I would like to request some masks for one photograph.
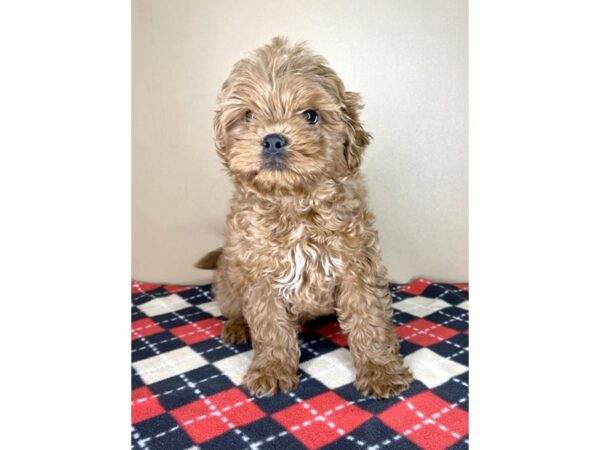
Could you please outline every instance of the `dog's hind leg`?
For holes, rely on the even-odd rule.
[[[224,322],[221,334],[221,338],[224,343],[227,344],[233,345],[246,343],[250,341],[250,331],[246,321],[243,317],[239,318],[229,319]]]

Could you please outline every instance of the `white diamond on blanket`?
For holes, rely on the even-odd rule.
[[[415,378],[424,383],[429,389],[440,385],[452,378],[467,371],[468,367],[441,356],[427,348],[423,348],[405,357],[404,360],[411,370]]]
[[[435,298],[436,299],[421,297],[412,297],[393,304],[393,308],[410,314],[417,317],[424,317],[441,309],[451,306],[451,305],[441,299]]]
[[[156,298],[148,302],[136,306],[146,314],[146,315],[151,317],[180,310],[192,306],[181,297],[175,294],[173,294],[166,297]]]
[[[241,385],[244,376],[249,366],[253,356],[253,349],[215,362],[213,364],[236,385]]]
[[[222,315],[219,307],[215,301],[211,301],[211,302],[199,304],[197,307],[215,317],[218,317]]]
[[[166,352],[156,356],[132,363],[133,366],[146,384],[151,384],[192,370],[207,364],[206,360],[190,347],[184,347],[172,351]]]
[[[355,377],[355,372],[352,363],[351,355],[348,349],[344,348],[340,348],[331,352],[323,354],[300,364],[300,368],[329,388],[334,389],[346,384],[353,382]]]

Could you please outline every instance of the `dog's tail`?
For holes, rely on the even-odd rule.
[[[222,252],[222,247],[212,251],[203,256],[195,265],[196,268],[208,270],[213,270],[217,268],[218,260]]]

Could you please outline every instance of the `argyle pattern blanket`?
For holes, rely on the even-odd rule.
[[[353,387],[354,373],[346,335],[342,333],[334,315],[307,324],[301,332],[300,384],[295,391],[257,399],[240,384],[252,357],[251,344],[228,346],[219,339],[223,318],[213,298],[210,285],[196,286],[174,286],[132,282],[132,448],[172,450],[189,449],[287,449],[468,449],[468,286],[437,283],[420,279],[405,285],[390,285],[395,330],[401,342],[401,353],[416,379],[408,390],[395,398],[380,400],[360,396]]]

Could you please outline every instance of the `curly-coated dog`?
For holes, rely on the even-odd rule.
[[[362,394],[386,398],[407,388],[412,378],[399,355],[399,344],[391,323],[391,301],[385,269],[381,262],[377,231],[373,227],[374,217],[366,207],[365,192],[359,170],[363,153],[370,140],[359,119],[360,99],[358,94],[346,91],[343,83],[323,58],[313,53],[303,44],[293,45],[280,36],[236,64],[221,90],[214,124],[217,151],[234,183],[234,192],[226,225],[224,248],[207,254],[196,267],[217,269],[214,285],[216,299],[226,319],[222,333],[223,342],[231,344],[243,343],[251,339],[254,355],[243,382],[254,395],[270,395],[279,390],[288,391],[297,386],[299,355],[298,329],[303,323],[318,316],[336,313],[342,330],[347,333],[356,374],[355,388]]]

